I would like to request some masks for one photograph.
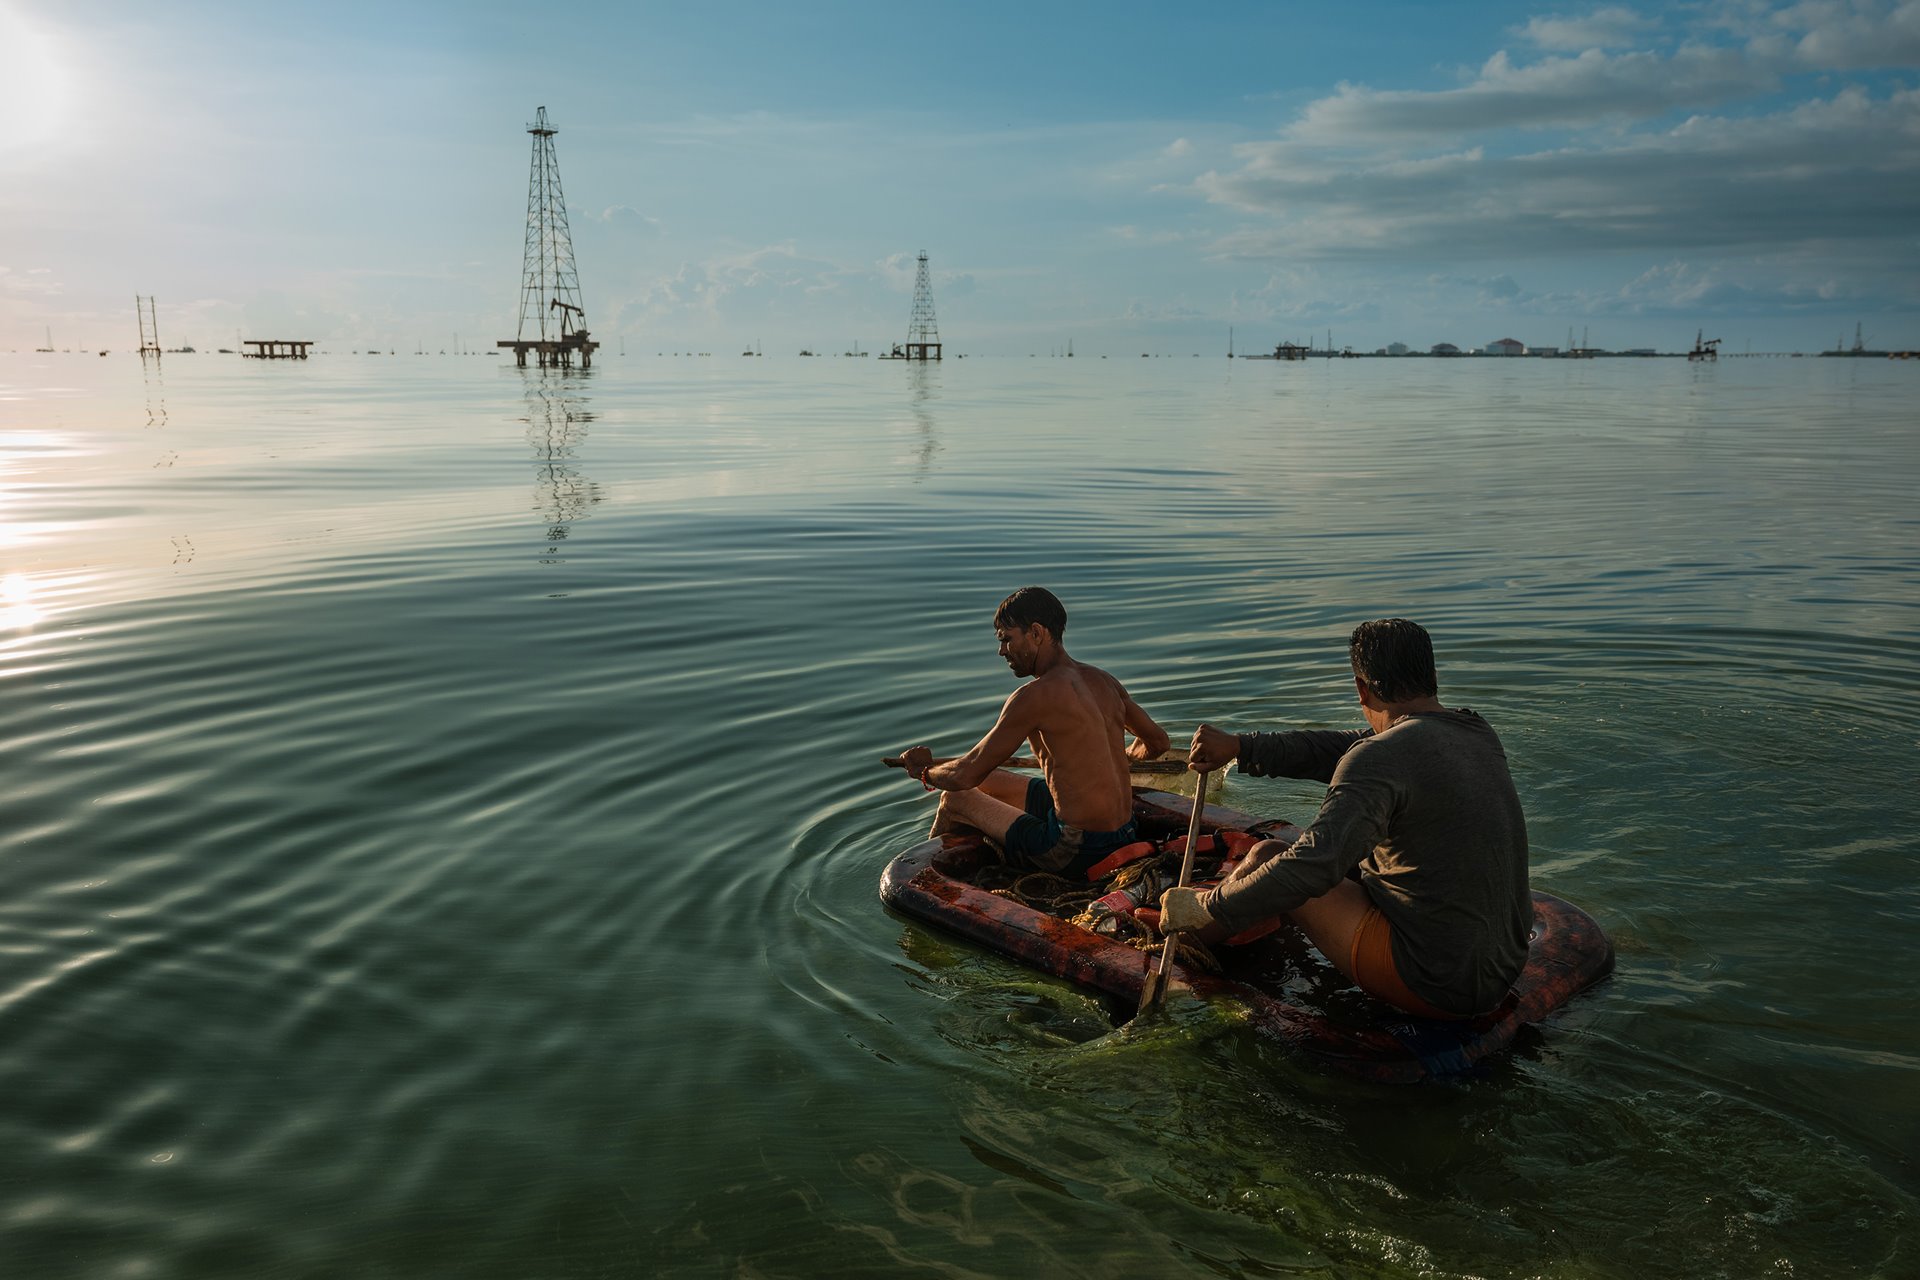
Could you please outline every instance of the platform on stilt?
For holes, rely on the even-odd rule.
[[[499,348],[510,349],[514,352],[517,366],[526,367],[531,352],[538,367],[570,367],[574,353],[578,353],[581,368],[590,368],[592,354],[601,344],[590,339],[585,331],[579,331],[557,340],[500,340],[495,344]]]
[[[244,357],[271,359],[308,359],[308,348],[313,344],[313,340],[243,340],[243,345],[255,348],[241,353]]]

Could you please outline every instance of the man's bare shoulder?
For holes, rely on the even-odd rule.
[[[1119,679],[1104,669],[1085,663],[1076,663],[1084,682],[1092,688],[1110,690],[1117,695],[1123,697],[1127,696],[1125,688]]]
[[[1031,682],[1026,688],[1036,698],[1032,705],[1038,714],[1056,713],[1076,717],[1095,711],[1103,717],[1116,714],[1129,696],[1116,678],[1104,670],[1086,663],[1076,661],[1058,667]]]
[[[1005,710],[1012,712],[1017,710],[1029,716],[1043,717],[1059,713],[1072,713],[1084,699],[1089,688],[1097,690],[1106,684],[1108,679],[1104,674],[1083,664],[1075,662],[1056,667],[1024,684],[1010,695]]]
[[[1064,687],[1052,679],[1054,671],[1023,683],[1008,695],[1003,705],[1002,716],[1009,718],[1037,718],[1044,715],[1049,707],[1057,705]]]
[[[1009,710],[1019,707],[1035,710],[1055,703],[1071,688],[1071,679],[1059,668],[1055,668],[1024,683],[1010,694],[1005,705]]]

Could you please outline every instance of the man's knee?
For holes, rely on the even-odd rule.
[[[997,768],[976,789],[999,802],[1024,811],[1030,781],[1027,777]]]
[[[1290,915],[1294,921],[1329,961],[1350,978],[1352,940],[1372,903],[1360,882],[1342,879],[1328,892],[1297,907]]]
[[[1009,817],[1006,811],[1008,807],[980,789],[943,792],[940,801],[940,811],[945,818],[972,826],[998,840],[1002,835]]]
[[[1249,875],[1264,863],[1281,854],[1290,847],[1287,843],[1276,840],[1263,840],[1253,846],[1242,858],[1227,878],[1230,881],[1241,879]]]

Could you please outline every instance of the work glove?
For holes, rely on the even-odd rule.
[[[1168,890],[1162,895],[1160,903],[1160,928],[1163,934],[1198,931],[1214,923],[1214,918],[1199,902],[1200,890],[1188,887],[1177,887]]]

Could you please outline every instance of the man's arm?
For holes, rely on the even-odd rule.
[[[970,751],[948,763],[930,766],[917,776],[936,789],[953,791],[966,790],[979,786],[998,766],[1013,755],[1039,725],[1040,700],[1036,686],[1024,685],[1008,697],[994,726]]]
[[[1170,743],[1169,735],[1133,700],[1123,686],[1119,689],[1123,702],[1123,728],[1135,738],[1127,751],[1128,758],[1139,761],[1156,759],[1168,750]]]
[[[1309,829],[1288,849],[1258,866],[1250,874],[1199,894],[1199,906],[1232,934],[1328,893],[1385,836],[1394,806],[1394,788],[1382,779],[1363,777],[1346,781],[1330,790]]]
[[[1272,733],[1246,733],[1238,735],[1236,746],[1240,772],[1252,776],[1301,778],[1327,783],[1331,781],[1334,770],[1349,749],[1372,734],[1371,729],[1353,730],[1302,730]]]

